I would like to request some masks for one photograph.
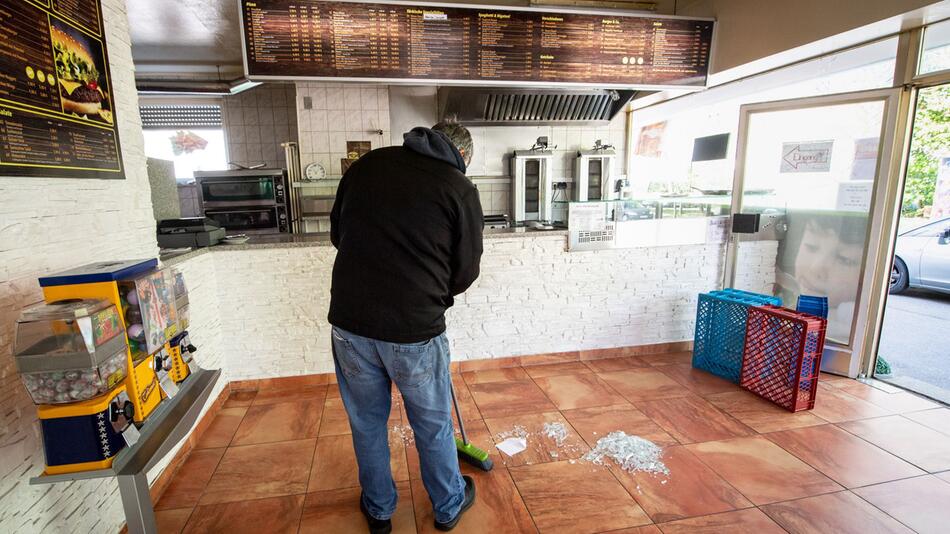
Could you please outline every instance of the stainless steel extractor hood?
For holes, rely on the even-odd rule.
[[[481,87],[439,87],[439,117],[453,117],[465,125],[482,126],[581,124],[602,125],[610,121],[639,91],[632,90],[590,89],[548,89]]]

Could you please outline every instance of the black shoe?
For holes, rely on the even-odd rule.
[[[457,525],[461,517],[475,502],[476,494],[474,482],[472,478],[468,476],[462,476],[465,482],[464,499],[459,512],[451,521],[443,523],[437,521],[433,522],[436,529],[442,531],[450,531]]]
[[[360,497],[360,509],[368,522],[370,534],[389,534],[392,530],[392,524],[390,519],[377,519],[371,516],[364,503],[362,491]]]

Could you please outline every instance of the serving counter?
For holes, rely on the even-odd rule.
[[[724,244],[716,243],[568,252],[568,232],[527,229],[486,230],[480,278],[447,311],[448,332],[454,361],[664,343],[692,339],[696,295],[720,287],[724,265]],[[253,238],[244,245],[224,245],[162,257],[164,264],[173,264],[184,273],[192,289],[192,316],[214,317],[213,321],[191,325],[192,336],[221,356],[229,381],[331,372],[330,326],[327,322],[332,266],[336,254],[326,233]],[[742,276],[753,284],[773,282],[776,242],[749,243],[749,257],[759,257]]]

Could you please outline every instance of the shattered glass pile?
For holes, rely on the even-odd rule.
[[[662,449],[650,441],[636,436],[628,436],[622,430],[609,433],[606,437],[600,438],[593,449],[582,458],[598,465],[604,465],[606,457],[612,460],[627,472],[640,471],[657,474],[669,475],[669,470],[661,460]]]
[[[568,436],[567,430],[564,424],[560,422],[545,422],[543,425],[543,433],[548,437],[554,440],[557,447],[561,447]]]

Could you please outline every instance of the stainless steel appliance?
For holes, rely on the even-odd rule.
[[[638,92],[634,90],[503,87],[471,87],[445,86],[438,89],[439,117],[456,117],[458,121],[468,126],[502,126],[583,125],[591,127],[604,127],[619,113]]]
[[[553,155],[552,151],[548,149],[547,138],[541,137],[530,150],[516,150],[511,159],[511,172],[513,179],[511,195],[513,219],[515,224],[527,221],[550,221],[552,217],[552,198],[553,194],[552,161]]]
[[[225,228],[228,233],[278,233],[291,231],[292,214],[287,176],[283,169],[245,169],[226,171],[200,171],[195,173],[199,196],[201,215],[213,220]]]
[[[507,216],[498,214],[500,215],[484,215],[483,220],[485,230],[486,229],[502,229],[509,228],[510,226]]]
[[[282,206],[266,206],[262,207],[246,207],[231,209],[209,209],[204,211],[204,216],[213,220],[226,229],[227,234],[242,233],[290,233],[290,223],[286,208]]]
[[[576,185],[575,190],[575,200],[580,201],[607,200],[619,198],[619,193],[617,189],[617,180],[613,174],[613,161],[617,155],[611,145],[603,145],[599,139],[592,150],[579,151],[575,164]]]

